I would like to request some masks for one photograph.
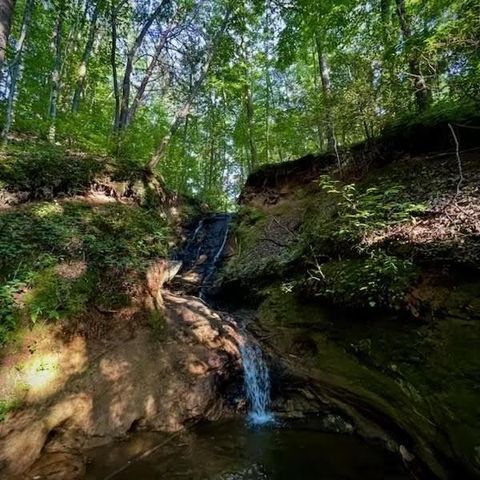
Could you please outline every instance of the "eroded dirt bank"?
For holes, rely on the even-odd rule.
[[[277,412],[291,417],[323,412],[327,428],[355,432],[381,443],[400,454],[416,478],[476,478],[480,473],[479,361],[480,329],[480,276],[480,155],[472,143],[461,155],[463,181],[459,179],[458,162],[451,139],[443,135],[436,138],[446,144],[433,151],[411,145],[411,152],[389,150],[388,143],[372,150],[367,146],[355,150],[339,172],[334,157],[309,157],[288,164],[264,168],[250,177],[241,196],[241,208],[229,245],[230,258],[222,275],[220,299],[238,299],[239,295],[257,310],[250,324],[277,363],[275,373],[278,382],[274,389]],[[429,138],[428,147],[435,148],[435,137]]]
[[[227,323],[197,298],[152,290],[153,286],[162,287],[154,272],[166,270],[157,265],[149,279],[146,303],[162,301],[162,308],[152,310],[139,306],[116,312],[93,312],[70,332],[63,331],[61,326],[38,327],[26,336],[20,349],[5,355],[1,370],[2,395],[19,394],[8,390],[24,389],[21,409],[8,415],[0,425],[0,454],[3,478],[77,478],[83,478],[86,458],[83,453],[86,448],[107,442],[138,429],[176,432],[192,422],[204,419],[213,420],[232,412],[233,406],[226,403],[228,389],[238,385],[239,357],[235,325]]]

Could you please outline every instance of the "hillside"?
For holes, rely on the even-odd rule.
[[[461,185],[453,137],[448,151],[444,151],[445,127],[440,125],[436,131],[440,147],[426,154],[405,143],[405,150],[397,149],[394,157],[384,157],[392,142],[359,146],[340,171],[333,157],[310,157],[257,171],[248,180],[241,196],[241,207],[231,239],[229,258],[222,274],[219,298],[254,303],[257,321],[251,326],[279,364],[278,407],[288,416],[328,410],[339,413],[361,435],[381,441],[389,448],[404,450],[404,461],[420,464],[441,478],[466,478],[478,474],[478,434],[477,389],[479,365],[477,351],[480,338],[480,276],[480,153],[472,142],[460,154],[463,178]],[[413,468],[422,479],[426,473],[419,464]]]

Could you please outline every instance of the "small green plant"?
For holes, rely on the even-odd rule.
[[[92,293],[93,285],[87,273],[78,279],[61,278],[52,268],[36,273],[32,279],[33,288],[26,296],[24,300],[26,309],[29,314],[32,323],[36,323],[39,319],[52,320],[58,320],[65,317],[73,316],[79,313],[84,309],[86,304]]]
[[[349,306],[372,307],[380,306],[394,308],[401,305],[410,286],[416,279],[418,275],[417,269],[411,261],[388,255],[380,251],[373,251],[367,258],[332,261],[317,267],[317,270],[312,272],[311,278],[315,281],[316,295],[340,304]]]
[[[156,309],[149,312],[148,321],[149,325],[153,332],[155,337],[159,339],[163,337],[165,330],[166,324],[164,315],[162,311]]]
[[[8,400],[2,399],[4,400],[0,400],[0,422],[4,421],[8,413],[20,407],[20,402],[16,400]]]
[[[410,220],[426,210],[426,205],[408,200],[406,187],[402,185],[390,185],[383,187],[370,187],[360,191],[355,184],[343,185],[338,181],[327,175],[320,177],[318,182],[323,191],[334,196],[337,200],[339,226],[335,234],[341,238],[357,238],[368,232],[384,229],[388,226]]]

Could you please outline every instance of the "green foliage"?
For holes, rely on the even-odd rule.
[[[19,408],[20,404],[18,400],[0,400],[0,423],[4,421],[7,414],[12,411],[18,408]]]
[[[71,154],[64,148],[40,142],[23,142],[19,145],[10,145],[4,149],[0,158],[0,185],[10,190],[27,192],[34,197],[49,197],[60,194],[72,194],[83,193],[89,186],[94,177],[105,169],[105,165],[95,158],[81,154]]]
[[[0,214],[0,343],[5,341],[9,332],[18,326],[20,309],[34,322],[40,320],[53,320],[74,316],[83,310],[88,302],[95,300],[105,306],[117,305],[127,302],[132,285],[151,260],[166,255],[168,249],[169,227],[163,216],[156,211],[115,203],[94,206],[78,201],[67,201],[62,203],[42,202]]]
[[[117,20],[112,25],[109,1],[66,0],[62,3],[36,2],[27,30],[21,27],[26,0],[15,1],[14,19],[3,74],[5,86],[0,101],[1,120],[5,120],[11,86],[16,85],[12,116],[12,132],[46,139],[54,132],[57,144],[116,157],[122,178],[137,178],[188,99],[192,103],[170,143],[159,168],[169,187],[176,192],[197,196],[214,208],[230,210],[246,176],[261,165],[280,161],[331,148],[331,131],[340,149],[379,135],[385,127],[426,120],[443,110],[448,118],[457,120],[464,109],[478,110],[480,88],[478,0],[404,1],[406,15],[402,23],[394,1],[306,0],[279,2],[208,0],[199,15],[197,2],[190,0],[169,0],[149,29],[134,56],[132,77],[123,79],[131,46],[157,5],[151,2],[127,0],[116,5]],[[60,192],[80,190],[92,170],[74,159],[64,168],[49,154],[43,158],[48,175],[30,176],[43,162],[17,161],[19,167],[3,172],[9,184],[37,191],[47,189]],[[116,100],[131,107],[139,87],[145,79],[144,94],[129,122],[120,128],[115,127]],[[420,115],[414,82],[420,77],[426,84],[427,101]],[[233,11],[225,34],[214,43],[227,7]],[[209,69],[200,89],[192,88],[213,50]],[[59,25],[59,57],[52,45],[52,34]],[[159,53],[154,49],[162,45],[164,32],[170,32],[175,41],[167,41]],[[27,33],[21,56],[15,56],[22,33]],[[112,53],[119,87],[114,92]],[[60,76],[58,95],[53,95],[56,75]],[[112,30],[117,34],[116,49],[112,51]],[[122,99],[124,84],[131,96]],[[14,67],[18,61],[18,75],[13,79]],[[51,102],[56,98],[54,117]]]
[[[16,293],[20,291],[24,284],[16,280],[11,280],[0,285],[0,346],[9,339],[11,332],[13,332],[17,326],[18,322],[18,313],[14,298]]]
[[[405,295],[415,281],[418,275],[417,269],[411,261],[392,256],[380,251],[373,251],[368,258],[332,261],[318,267],[313,273],[315,295],[341,305],[352,307],[387,307],[392,308],[402,306],[405,299]]]
[[[410,220],[424,212],[427,208],[425,204],[409,201],[406,197],[407,188],[403,185],[382,185],[378,187],[369,187],[360,189],[354,184],[343,185],[338,181],[327,175],[319,177],[319,185],[324,191],[335,198],[337,207],[337,228],[335,235],[342,239],[360,239],[365,233],[382,230],[389,226]]]
[[[82,312],[85,308],[87,301],[93,297],[95,285],[93,275],[82,273],[80,278],[71,279],[60,276],[53,267],[33,274],[29,282],[33,286],[23,299],[25,307],[25,311],[29,316],[32,323],[36,323],[38,319],[47,320],[57,320],[72,317]]]

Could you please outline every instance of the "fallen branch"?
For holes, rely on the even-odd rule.
[[[130,466],[136,462],[147,457],[159,449],[184,432],[184,430],[175,433],[165,440],[157,444],[151,448],[127,461],[124,465],[108,475],[103,480],[110,480],[125,470]]]
[[[449,123],[448,125],[449,127],[455,142],[456,150],[456,156],[458,164],[459,176],[460,177],[457,186],[457,192],[456,196],[460,195],[461,186],[464,181],[463,170],[462,163],[460,155],[460,147],[458,139],[453,126]]]

